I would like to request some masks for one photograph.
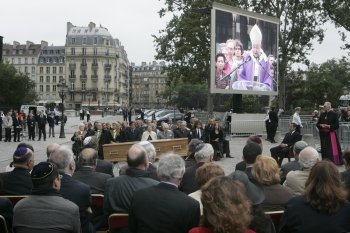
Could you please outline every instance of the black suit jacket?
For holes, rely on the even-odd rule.
[[[91,206],[91,199],[90,186],[72,178],[72,177],[66,174],[62,173],[61,172],[62,177],[61,182],[61,187],[60,192],[61,194],[64,198],[69,200],[76,204],[79,208],[79,212],[80,216],[81,224],[84,225],[88,222],[90,222],[90,218],[91,216],[86,211],[87,208]]]
[[[74,173],[72,177],[77,180],[82,182],[90,186],[91,192],[91,193],[96,194],[104,194],[107,181],[107,179],[111,178],[112,176],[107,174],[94,171],[92,167],[81,167],[79,170]]]
[[[97,159],[97,164],[95,170],[97,172],[99,172],[111,175],[113,177],[114,177],[113,168],[113,164],[111,162],[99,159]]]
[[[140,190],[135,193],[133,197],[129,214],[129,230],[134,233],[140,232],[145,233],[186,233],[193,227],[198,226],[200,214],[199,203],[195,200],[178,190],[176,186],[166,183],[160,183],[158,185]]]
[[[190,131],[186,129],[182,129],[178,128],[179,129],[174,130],[174,138],[186,138],[190,139]]]
[[[200,188],[195,180],[195,176],[196,172],[197,169],[205,163],[203,162],[199,162],[201,163],[196,163],[196,164],[192,166],[187,168],[186,170],[179,186],[179,190],[185,192],[183,193],[189,194],[196,191]]]
[[[1,177],[3,181],[3,186],[2,191],[0,188],[1,194],[6,195],[30,195],[33,187],[31,176],[28,170],[23,168],[15,168],[14,170],[10,172],[6,172],[1,174]]]
[[[292,132],[294,133],[289,132],[286,134],[282,142],[284,144],[288,144],[289,147],[294,145],[295,143],[296,142],[301,140],[301,135],[296,131]]]
[[[204,131],[201,127],[199,130],[200,130],[200,136],[198,133],[196,128],[195,128],[191,130],[191,139],[197,138],[198,139],[204,141],[205,138]]]
[[[125,129],[125,138],[127,142],[139,141],[138,140],[138,134],[139,134],[137,129],[133,129],[130,127],[129,127]]]

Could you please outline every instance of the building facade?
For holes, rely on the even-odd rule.
[[[118,40],[113,38],[106,28],[101,26],[97,28],[94,23],[90,22],[88,27],[78,27],[68,22],[65,48],[66,64],[66,79],[64,80],[68,86],[68,91],[66,99],[66,108],[78,109],[82,107],[107,108],[113,108],[127,104],[128,90],[127,82],[129,73],[128,71],[129,63],[126,52]]]
[[[58,91],[57,85],[65,79],[66,72],[65,71],[65,46],[47,46],[42,49],[38,60],[36,80],[35,85],[36,83],[37,103],[40,105],[44,105],[47,103],[60,103],[60,97]]]
[[[40,54],[43,48],[48,46],[48,43],[45,41],[41,41],[41,44],[35,44],[31,41],[27,41],[26,44],[21,44],[15,40],[12,45],[10,44],[4,44],[2,54],[3,52],[3,58],[4,62],[8,62],[14,66],[18,71],[22,73],[27,74],[30,79],[35,82],[37,73],[37,65]]]
[[[162,94],[163,94],[166,88],[167,78],[166,73],[162,72],[165,65],[165,62],[156,63],[158,62],[154,61],[148,64],[142,61],[141,66],[136,66],[132,62],[132,69],[131,84],[132,88],[131,93],[132,104],[131,105],[137,108],[159,108],[163,107],[167,104],[167,100],[162,98]]]

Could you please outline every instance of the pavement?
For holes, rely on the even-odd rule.
[[[35,160],[35,164],[46,160],[46,148],[48,144],[52,143],[65,144],[71,147],[72,143],[71,138],[74,132],[78,130],[78,124],[82,121],[77,117],[68,117],[68,120],[65,126],[65,138],[59,138],[60,126],[55,126],[55,137],[48,138],[48,125],[47,128],[47,136],[46,141],[37,141],[37,135],[36,137],[36,141],[28,141],[26,137],[22,138],[20,142],[25,142],[31,144],[34,148]],[[223,158],[219,161],[214,161],[224,169],[225,174],[229,174],[234,171],[235,166],[238,162],[242,161],[242,151],[248,137],[235,137],[227,136],[230,146],[231,156],[234,156],[234,158]],[[9,165],[12,160],[12,156],[19,142],[8,142],[0,141],[0,172],[4,172],[7,165]],[[123,120],[121,115],[111,116],[107,116],[103,118],[100,116],[95,116],[91,116],[91,121],[110,122],[121,121]],[[263,139],[263,155],[270,155],[270,148],[279,145],[277,144],[273,144]],[[114,167],[114,171],[117,176],[118,173],[118,168],[124,165],[122,163]],[[287,159],[284,160],[286,163]],[[280,141],[282,139],[277,139]]]

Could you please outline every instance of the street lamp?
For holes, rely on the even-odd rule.
[[[60,97],[62,102],[61,103],[62,110],[61,117],[61,123],[60,134],[59,138],[65,138],[64,125],[64,100],[66,96],[66,93],[68,89],[68,87],[65,82],[65,81],[62,80],[57,86],[58,88],[59,97]]]
[[[86,96],[88,100],[88,107],[90,111],[90,102],[92,98],[92,94],[90,92],[86,94]]]
[[[171,93],[173,105],[173,115],[174,113],[173,118],[173,122],[175,119],[175,105],[176,107],[175,101],[178,97],[178,92],[176,91],[174,91]]]

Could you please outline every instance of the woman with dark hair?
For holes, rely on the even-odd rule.
[[[214,129],[210,132],[210,143],[213,147],[214,151],[214,159],[215,161],[220,160],[220,157],[222,157],[223,151],[223,145],[224,135],[223,131],[220,126],[218,122],[217,121],[214,125]]]
[[[349,219],[350,213],[350,203],[347,202],[347,192],[343,186],[340,177],[337,167],[332,163],[328,161],[322,161],[315,164],[311,170],[309,177],[306,183],[304,195],[292,198],[288,203],[283,217],[281,223],[280,233],[286,233],[290,232],[297,233],[308,233],[312,232],[323,233],[341,233],[350,231],[350,223]]]
[[[245,195],[244,186],[239,182],[233,180],[232,178],[224,176],[220,176],[211,179],[201,188],[202,192],[201,200],[203,205],[203,218],[200,227],[192,228],[188,233],[228,233],[226,232],[238,233],[255,232],[247,229],[251,220],[250,209],[250,202]]]

